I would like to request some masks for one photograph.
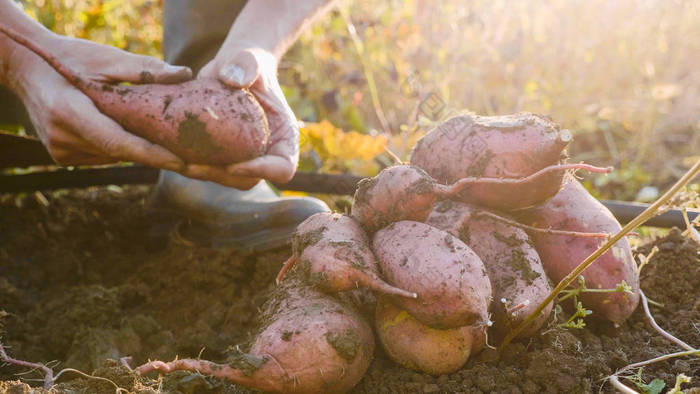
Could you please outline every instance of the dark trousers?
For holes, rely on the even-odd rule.
[[[164,57],[167,62],[178,65],[185,65],[191,67],[195,73],[210,60],[214,57],[233,23],[245,4],[247,0],[165,0],[163,4],[163,47]],[[33,129],[27,113],[21,101],[7,88],[0,86],[0,125],[13,125],[22,124],[31,134]]]

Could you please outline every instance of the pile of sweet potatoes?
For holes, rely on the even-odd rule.
[[[459,116],[442,123],[418,142],[413,151],[410,165],[393,166],[359,184],[350,214],[318,213],[299,225],[292,240],[293,252],[277,277],[278,285],[263,311],[263,325],[249,352],[223,366],[200,360],[177,360],[171,363],[153,362],[139,368],[140,372],[186,369],[212,374],[255,388],[281,392],[344,392],[356,384],[369,366],[375,346],[372,325],[386,355],[403,366],[432,374],[445,374],[460,369],[472,355],[519,324],[547,298],[553,286],[620,227],[608,210],[585,190],[571,174],[571,170],[609,171],[584,164],[566,164],[566,148],[572,135],[545,118],[528,113],[508,116]],[[583,273],[587,289],[613,289],[624,281],[632,290],[625,292],[593,292],[580,295],[585,306],[597,315],[618,323],[631,315],[639,299],[639,282],[628,242],[623,239]],[[551,304],[519,334],[521,338],[534,335],[550,320]]]

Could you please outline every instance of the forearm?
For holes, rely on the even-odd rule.
[[[242,43],[259,47],[270,51],[279,59],[294,42],[305,28],[318,16],[330,8],[334,0],[250,0],[237,18],[224,43],[222,49],[237,47]]]
[[[11,0],[0,0],[0,24],[7,27],[36,42],[42,47],[50,45],[50,42],[54,39],[54,34],[32,19],[20,8]],[[27,61],[34,61],[39,58],[35,56],[32,53],[4,35],[0,33],[0,84],[4,85],[13,90],[19,89],[19,74],[24,68],[23,63]]]

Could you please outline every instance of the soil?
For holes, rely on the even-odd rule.
[[[178,236],[157,236],[158,221],[147,211],[149,187],[116,188],[111,187],[53,193],[43,200],[32,194],[0,196],[0,334],[9,354],[19,359],[49,363],[55,371],[70,367],[108,379],[132,393],[243,393],[249,390],[197,374],[176,372],[155,380],[136,376],[116,360],[129,354],[132,367],[150,359],[170,360],[176,357],[199,357],[216,361],[226,360],[228,348],[244,347],[256,330],[258,312],[273,285],[274,276],[291,252],[289,248],[256,255],[197,246]],[[627,364],[680,350],[649,328],[640,309],[618,328],[589,316],[584,329],[564,329],[556,326],[564,317],[553,319],[550,327],[532,339],[511,344],[501,352],[487,349],[471,359],[463,369],[453,374],[434,377],[401,368],[386,358],[379,347],[369,371],[353,393],[426,393],[463,392],[468,393],[613,392],[603,378]],[[660,250],[643,270],[641,285],[649,298],[665,305],[651,309],[660,325],[692,346],[700,346],[700,247],[673,230],[670,234],[639,249],[646,254],[655,244]],[[642,378],[647,383],[658,377],[671,389],[679,373],[695,378],[684,389],[700,383],[700,363],[697,358],[677,358],[644,368]],[[73,372],[65,372],[53,392],[80,393],[115,393],[115,386],[103,380],[87,379]],[[0,366],[0,392],[24,393],[41,384],[39,372],[16,375],[27,370],[13,366]]]

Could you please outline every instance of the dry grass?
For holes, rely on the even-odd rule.
[[[645,183],[665,184],[692,164],[689,156],[696,155],[700,146],[700,74],[697,70],[697,56],[700,51],[700,3],[692,1],[649,0],[593,1],[556,0],[546,1],[442,1],[439,7],[428,1],[417,1],[344,2],[364,45],[363,52],[380,93],[380,103],[393,132],[414,129],[419,122],[417,103],[432,93],[437,93],[449,107],[484,114],[498,114],[527,111],[546,114],[575,133],[579,142],[573,148],[574,158],[613,165],[624,170],[611,178],[613,182],[628,183],[632,196]],[[296,70],[295,81],[303,90],[299,104],[311,101],[319,110],[306,116],[327,117],[346,128],[380,127],[362,77],[366,72],[351,42],[342,15],[336,14],[317,25],[287,59],[289,68]],[[335,112],[324,107],[332,91],[341,105]],[[355,111],[363,115],[364,123],[359,125],[351,115]],[[408,90],[406,80],[418,80]],[[398,153],[407,154],[407,150],[393,146]]]

